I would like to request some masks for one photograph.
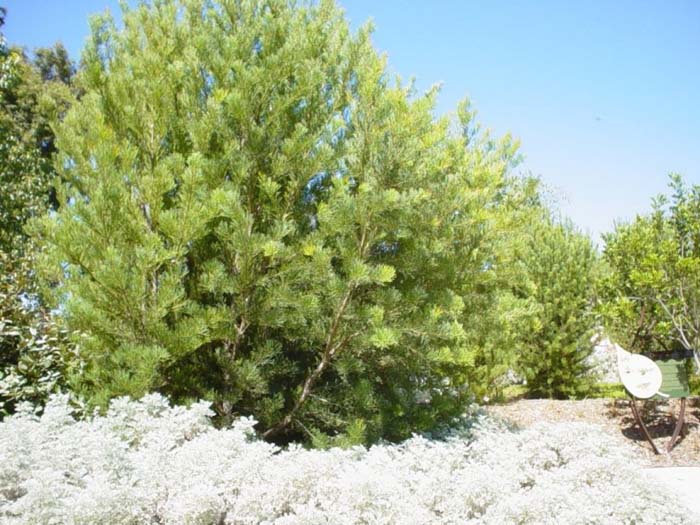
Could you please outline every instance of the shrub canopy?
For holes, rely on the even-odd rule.
[[[19,401],[43,402],[49,393],[57,390],[62,382],[62,370],[72,352],[65,333],[41,301],[34,266],[35,246],[24,229],[31,218],[44,213],[56,204],[52,190],[55,174],[51,161],[55,150],[54,137],[50,122],[63,114],[73,98],[70,85],[73,67],[62,45],[37,50],[35,60],[30,60],[21,49],[9,46],[0,32],[0,418],[13,411]],[[0,7],[0,31],[5,21],[5,10]],[[61,71],[60,76],[53,76],[53,71]]]
[[[467,382],[476,351],[468,337],[499,262],[499,249],[524,192],[512,190],[507,171],[514,161],[516,146],[508,137],[495,141],[476,127],[467,103],[459,107],[457,123],[433,117],[436,89],[418,97],[398,80],[389,80],[384,61],[371,46],[369,26],[352,35],[340,10],[330,1],[298,6],[284,0],[234,1],[177,0],[148,2],[124,13],[124,29],[118,30],[108,16],[94,19],[78,82],[84,94],[57,130],[60,155],[57,165],[64,182],[57,195],[63,206],[36,228],[44,247],[43,274],[53,283],[71,329],[86,334],[80,354],[86,365],[74,382],[76,389],[101,405],[113,396],[158,390],[180,400],[211,398],[219,418],[253,414],[266,437],[280,440],[343,433],[353,442],[384,437],[397,439],[459,414],[469,393]]]
[[[515,293],[526,300],[530,306],[530,315],[525,317],[527,322],[520,333],[518,359],[518,368],[527,383],[529,395],[553,398],[580,398],[588,393],[595,378],[591,375],[592,364],[589,359],[593,351],[592,337],[596,323],[594,312],[599,274],[599,258],[591,239],[578,231],[570,222],[555,220],[546,215],[540,222],[530,224],[524,255],[522,259],[524,277]]]
[[[688,185],[679,174],[670,175],[671,195],[659,195],[654,201],[651,213],[637,216],[633,221],[617,225],[614,231],[605,236],[606,245],[604,255],[609,268],[605,281],[605,301],[602,307],[608,331],[624,346],[634,351],[653,352],[680,349],[700,349],[700,236],[700,185]]]

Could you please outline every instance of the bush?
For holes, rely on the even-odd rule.
[[[628,448],[595,427],[577,424],[541,425],[516,433],[481,415],[467,420],[459,428],[437,439],[415,436],[402,444],[319,451],[293,446],[284,450],[254,438],[252,419],[238,419],[230,429],[215,430],[210,424],[211,412],[206,403],[170,408],[164,398],[151,394],[140,401],[114,400],[106,415],[75,421],[65,397],[54,397],[39,418],[27,405],[0,425],[0,518],[5,523],[215,524],[402,523],[448,524],[455,523],[588,524],[592,523],[679,524],[692,522],[682,507],[668,505],[669,495],[638,472]]]
[[[589,373],[592,365],[589,358],[594,350],[591,340],[596,322],[593,312],[596,296],[598,256],[589,237],[578,232],[571,224],[546,220],[539,224],[534,224],[529,235],[530,243],[523,260],[525,278],[518,294],[528,299],[532,307],[530,325],[521,334],[518,368],[527,381],[529,395],[557,398],[577,398],[588,393],[595,378]]]
[[[480,329],[469,324],[485,308],[484,294],[498,261],[497,240],[503,239],[515,145],[508,137],[497,141],[477,132],[467,105],[460,107],[458,127],[433,118],[435,90],[417,98],[410,88],[389,80],[384,62],[372,48],[368,27],[352,36],[340,10],[329,1],[293,7],[287,0],[231,1],[165,0],[125,11],[123,32],[108,17],[95,20],[78,83],[85,92],[58,130],[61,209],[44,220],[37,233],[45,249],[44,275],[57,286],[56,302],[64,307],[70,328],[86,335],[80,351],[87,365],[75,379],[80,392],[101,407],[112,397],[158,391],[178,402],[209,398],[222,423],[242,414],[254,414],[265,437],[278,441],[319,439],[340,434],[355,442],[402,438],[454,417],[469,398],[469,375],[475,356],[466,331]]]
[[[42,303],[35,271],[35,247],[24,230],[31,218],[44,213],[54,205],[52,187],[56,174],[52,167],[54,136],[49,124],[65,111],[72,98],[70,86],[72,66],[62,45],[37,51],[37,60],[29,61],[20,49],[8,47],[0,31],[0,418],[13,411],[19,401],[41,402],[64,385],[64,369],[75,355],[75,351],[59,321]],[[4,22],[5,11],[0,7],[0,29]],[[54,71],[62,71],[58,77],[54,77]]]
[[[681,348],[697,350],[700,346],[700,309],[696,308],[700,300],[700,185],[689,185],[678,175],[670,175],[671,195],[661,195],[654,199],[651,213],[639,216],[629,223],[618,224],[613,232],[606,235],[604,256],[609,272],[604,283],[605,299],[601,307],[607,330],[616,341],[631,351],[650,353]]]
[[[0,273],[0,295],[0,419],[13,411],[18,403],[25,401],[35,404],[42,404],[49,395],[65,388],[67,369],[78,361],[77,349],[53,314],[45,310],[31,292],[36,289],[26,257],[12,260],[11,256],[0,251]]]

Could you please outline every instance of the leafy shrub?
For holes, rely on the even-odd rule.
[[[20,49],[7,46],[4,37],[0,31],[0,417],[12,411],[16,403],[23,400],[39,403],[61,387],[67,362],[75,353],[56,317],[41,303],[35,269],[35,246],[28,238],[25,228],[31,218],[46,212],[54,203],[52,186],[55,178],[52,161],[55,148],[53,132],[49,123],[64,112],[72,97],[69,85],[73,68],[62,45],[37,51],[37,59],[31,62]],[[0,7],[0,29],[3,25],[5,11]]]
[[[618,224],[613,232],[606,235],[604,257],[609,270],[604,283],[604,300],[601,309],[606,322],[606,329],[616,341],[629,350],[640,352],[654,352],[679,348],[700,349],[700,310],[697,306],[700,301],[700,185],[688,185],[680,175],[670,175],[671,195],[659,195],[654,201],[651,212],[637,217],[629,223]]]
[[[448,524],[556,523],[579,524],[681,524],[694,522],[684,509],[668,504],[669,494],[645,479],[636,468],[629,448],[592,426],[577,424],[541,425],[517,433],[483,416],[475,416],[439,439],[415,436],[402,444],[327,450],[306,450],[295,444],[284,450],[255,438],[251,419],[238,419],[231,428],[218,430],[210,425],[210,410],[205,402],[171,408],[160,395],[150,395],[137,402],[122,398],[113,401],[107,414],[82,420],[73,419],[66,397],[53,397],[39,417],[26,405],[0,425],[0,519],[5,523],[216,524],[403,523]]]
[[[372,46],[368,26],[353,34],[334,2],[168,0],[142,4],[124,13],[122,31],[107,16],[95,21],[78,82],[85,93],[58,129],[61,209],[44,219],[38,235],[45,249],[44,275],[57,285],[57,302],[64,307],[72,330],[86,334],[80,349],[86,365],[77,379],[81,393],[100,406],[112,397],[158,391],[178,402],[208,398],[222,421],[252,413],[267,438],[280,442],[344,434],[352,441],[398,440],[455,416],[470,396],[468,381],[476,352],[465,332],[482,328],[478,321],[498,258],[495,247],[510,222],[501,218],[511,195],[509,174],[517,146],[509,137],[497,141],[476,130],[467,104],[459,107],[457,127],[433,116],[436,90],[416,97],[411,88],[389,79],[385,63]]]
[[[530,326],[521,332],[519,359],[519,370],[525,378],[530,395],[557,398],[576,398],[588,393],[594,380],[590,372],[592,366],[589,358],[593,352],[593,344],[591,340],[595,326],[594,309],[596,293],[598,257],[589,237],[578,232],[572,224],[547,219],[538,224],[533,224],[529,237],[530,246],[523,259],[525,279],[520,294],[529,300],[532,305],[533,314],[530,318]]]
[[[57,392],[66,386],[66,370],[72,363],[77,362],[77,349],[54,316],[39,305],[34,296],[27,293],[34,287],[26,259],[10,261],[8,255],[0,252],[0,270],[6,270],[0,276],[0,418],[13,412],[17,403],[25,401],[35,404],[42,404],[51,393]]]

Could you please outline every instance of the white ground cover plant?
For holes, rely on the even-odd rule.
[[[666,493],[641,476],[629,449],[594,426],[578,424],[540,425],[518,432],[482,415],[475,416],[439,439],[416,436],[402,444],[382,444],[368,448],[309,450],[294,446],[284,450],[255,438],[252,419],[240,419],[231,428],[220,430],[211,426],[207,403],[171,408],[165,398],[152,394],[139,401],[116,399],[107,414],[80,420],[73,418],[67,397],[53,397],[40,417],[28,406],[0,424],[0,522],[10,524],[256,524],[446,524],[459,523],[676,524],[697,522]]]

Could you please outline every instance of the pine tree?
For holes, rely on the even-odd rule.
[[[576,231],[572,224],[546,218],[538,223],[533,223],[529,240],[529,248],[522,260],[524,279],[519,295],[530,301],[531,309],[528,329],[523,330],[520,341],[519,368],[526,380],[529,395],[555,398],[575,398],[586,394],[591,387],[590,365],[587,359],[593,351],[592,337],[596,323],[594,312],[598,274],[598,258],[594,247],[589,237]]]
[[[79,82],[84,93],[58,130],[61,209],[42,221],[38,234],[45,248],[43,274],[54,284],[71,329],[85,334],[81,354],[86,368],[74,378],[75,388],[99,405],[116,395],[139,395],[155,389],[179,401],[209,398],[222,422],[240,414],[256,416],[260,432],[269,440],[317,439],[344,433],[348,442],[401,438],[461,413],[469,392],[467,377],[474,356],[465,334],[489,265],[502,222],[500,202],[508,190],[507,173],[515,158],[515,143],[453,129],[448,120],[433,118],[436,89],[417,97],[411,87],[389,78],[384,60],[372,49],[369,26],[352,35],[340,10],[330,1],[297,6],[285,0],[158,0],[124,12],[122,31],[106,16],[95,19]],[[459,112],[462,130],[470,128],[472,115],[465,105]]]
[[[527,265],[522,263],[531,255],[533,228],[539,228],[546,210],[542,198],[539,180],[531,177],[511,179],[508,190],[499,202],[501,213],[497,217],[500,222],[498,227],[492,229],[491,249],[480,284],[477,293],[469,296],[469,306],[462,322],[468,327],[467,336],[468,345],[472,350],[473,358],[467,379],[471,389],[479,401],[502,400],[505,386],[512,382],[518,359],[518,350],[524,334],[529,330],[536,306],[529,295],[523,292],[529,279]]]

